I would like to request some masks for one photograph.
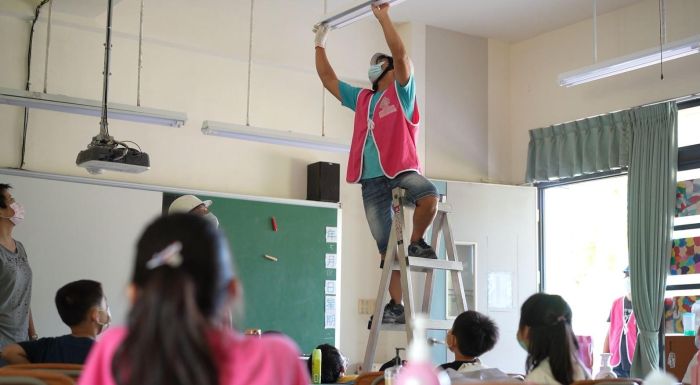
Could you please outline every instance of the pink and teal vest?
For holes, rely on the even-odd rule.
[[[369,117],[369,108],[372,95],[372,91],[364,88],[358,96],[355,112],[354,129],[349,158],[346,179],[348,183],[356,183],[361,179],[364,147],[370,129],[372,130],[379,157],[379,162],[385,176],[392,179],[402,172],[411,171],[421,172],[421,167],[416,148],[416,138],[420,115],[415,101],[412,120],[405,116],[396,88],[396,83],[385,91],[378,101],[371,121]]]
[[[621,358],[621,352],[620,345],[623,332],[625,328],[628,360],[631,364],[634,355],[637,339],[637,328],[635,314],[632,312],[626,325],[624,322],[624,297],[621,297],[614,301],[612,307],[610,317],[609,348],[611,355],[610,365],[614,367],[620,364]]]

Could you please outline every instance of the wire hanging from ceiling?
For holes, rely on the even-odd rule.
[[[141,105],[141,81],[142,63],[143,53],[142,49],[143,37],[143,27],[144,5],[144,0],[140,0],[140,15],[138,45],[138,56],[137,79],[137,100],[136,105],[140,107]]]
[[[246,125],[249,126],[250,124],[250,111],[251,89],[252,67],[252,61],[253,39],[254,4],[254,0],[251,0],[250,7],[250,19],[249,36],[248,59],[248,70],[247,89],[246,112]]]
[[[662,80],[664,79],[663,66],[663,48],[666,41],[666,25],[665,4],[665,0],[659,0],[659,34],[660,48],[659,52],[660,56],[660,79]]]

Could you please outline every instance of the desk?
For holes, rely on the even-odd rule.
[[[697,350],[694,343],[695,339],[695,336],[673,335],[667,335],[665,338],[665,345],[664,360],[667,372],[675,376],[680,381],[681,381],[686,371],[688,364]]]

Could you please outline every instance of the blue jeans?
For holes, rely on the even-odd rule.
[[[439,195],[437,189],[428,179],[414,171],[409,171],[398,175],[395,179],[390,179],[384,176],[368,179],[361,180],[363,202],[367,219],[372,235],[376,242],[379,251],[383,256],[386,252],[391,229],[392,217],[392,190],[398,186],[406,190],[406,197],[407,201],[413,204],[420,199],[431,196],[437,197]]]

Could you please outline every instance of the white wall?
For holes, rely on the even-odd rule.
[[[427,90],[427,101],[425,119],[429,128],[426,139],[427,147],[426,155],[427,163],[426,172],[431,178],[462,180],[480,180],[488,175],[488,59],[488,42],[485,38],[474,37],[433,27],[428,27],[426,41],[427,71],[426,78],[430,86]]]
[[[91,185],[7,175],[0,175],[0,180],[13,186],[12,195],[27,208],[25,221],[15,228],[13,236],[25,245],[33,275],[32,312],[37,332],[42,336],[53,336],[66,334],[70,329],[59,319],[54,300],[56,291],[66,283],[81,279],[91,279],[101,282],[111,310],[114,324],[123,324],[128,311],[126,290],[131,274],[132,263],[136,242],[145,225],[161,214],[162,194],[157,192]],[[119,202],[130,202],[126,206]]]
[[[503,175],[504,179],[514,183],[523,183],[525,175],[528,137],[528,130],[541,127],[700,92],[700,54],[664,63],[664,80],[659,79],[659,65],[569,88],[558,87],[558,74],[593,64],[592,37],[592,20],[587,20],[510,46],[510,100],[509,117],[510,121],[509,146],[498,147],[497,151],[510,152],[512,158],[509,175]],[[602,61],[658,46],[659,39],[658,16],[658,1],[646,0],[633,5],[598,17],[598,60]],[[700,34],[700,24],[697,19],[700,14],[700,2],[696,0],[667,0],[667,33],[669,42]]]
[[[526,355],[524,350],[519,346],[515,337],[519,321],[520,305],[538,289],[537,282],[538,257],[537,250],[537,188],[495,185],[472,183],[447,182],[447,198],[451,213],[449,219],[452,226],[455,242],[476,242],[477,246],[477,286],[476,310],[486,314],[494,320],[500,329],[500,338],[493,350],[482,357],[484,363],[491,367],[496,367],[506,372],[523,373]],[[490,273],[509,273],[512,277],[512,307],[504,309],[495,309],[489,301],[488,292],[488,277]]]

